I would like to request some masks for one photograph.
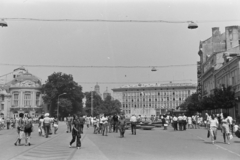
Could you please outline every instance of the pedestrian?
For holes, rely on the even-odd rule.
[[[110,134],[112,132],[113,124],[113,120],[111,114],[108,118],[109,132]]]
[[[217,119],[218,118],[213,115],[211,115],[211,119],[209,120],[210,128],[209,130],[210,132],[212,144],[214,144],[214,140],[216,140],[217,134],[217,130],[219,123]]]
[[[75,142],[76,139],[76,145],[77,149],[80,149],[81,145],[81,141],[80,141],[82,130],[81,132],[82,126],[81,128],[80,118],[76,115],[74,115],[73,118],[73,123],[72,121],[73,126],[72,133],[72,141],[71,139],[69,147],[71,148],[73,143]]]
[[[88,117],[86,117],[85,120],[87,127],[88,129],[90,125],[90,118]]]
[[[124,137],[125,129],[126,121],[123,115],[122,114],[118,120],[118,125],[120,133],[120,138],[123,138]]]
[[[193,115],[192,118],[193,128],[197,129],[196,126],[196,115]]]
[[[230,135],[231,137],[230,133],[229,124],[230,124],[229,122],[228,115],[226,113],[223,113],[222,126],[222,131],[223,135],[224,143],[229,144],[230,144]]]
[[[25,122],[24,120],[25,124],[24,128],[25,138],[25,146],[29,145],[30,146],[31,145],[30,141],[31,135],[32,130],[33,132],[33,123],[30,117],[26,117]]]
[[[118,116],[115,114],[113,117],[113,132],[116,132],[117,134],[118,130]]]
[[[16,142],[14,144],[16,147],[18,143],[19,147],[21,144],[21,139],[25,138],[24,137],[24,122],[23,118],[24,114],[22,113],[19,114],[19,119],[17,123],[18,123],[17,131],[18,133],[18,138]]]
[[[72,130],[72,116],[71,118],[70,113],[66,120],[67,126],[67,133],[70,133]]]
[[[39,129],[40,133],[39,135],[44,137],[45,136],[45,132],[44,123],[43,124],[44,120],[44,116],[42,114],[39,119],[39,126],[38,127],[40,130]]]
[[[193,128],[192,121],[192,117],[190,115],[187,119],[188,127],[188,129],[192,128],[191,129]]]
[[[102,125],[102,136],[105,136],[103,135],[107,136],[108,130],[108,119],[104,114],[102,118],[101,117]]]
[[[48,138],[50,129],[51,122],[51,118],[49,118],[49,113],[46,113],[45,115],[45,119],[44,117],[43,122],[45,130],[45,137]]]
[[[164,130],[167,130],[168,125],[168,121],[166,117],[166,115],[164,115],[162,121],[163,127],[164,125]]]
[[[136,135],[136,128],[137,118],[134,113],[130,118],[131,127],[132,135]]]
[[[178,117],[179,131],[182,131],[183,129],[183,120],[182,122],[183,118],[180,113]]]
[[[174,114],[173,119],[173,126],[174,130],[178,130],[177,124],[178,120],[178,119]]]
[[[228,117],[227,116],[229,123],[229,125],[230,133],[233,134],[233,119],[229,114]]]
[[[81,130],[80,129],[80,134],[83,134],[83,130],[85,122],[85,118],[82,117],[84,116],[80,116],[79,118]]]
[[[183,130],[186,130],[187,120],[187,118],[183,113],[182,118]]]
[[[10,123],[11,124],[9,117],[6,119],[7,129],[11,128],[10,127]]]
[[[93,122],[94,132],[92,133],[97,134],[98,130],[97,132],[97,121],[96,117],[93,118]]]
[[[58,128],[58,120],[56,116],[53,120],[54,135],[55,133],[56,135]]]

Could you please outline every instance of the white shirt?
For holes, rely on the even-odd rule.
[[[106,117],[102,117],[101,120],[103,124],[109,123],[108,122],[108,118]]]
[[[227,118],[229,121],[230,126],[231,125],[233,120],[234,119],[230,116],[228,116]]]
[[[136,116],[131,116],[130,121],[131,122],[137,122],[137,120]]]
[[[210,127],[217,127],[218,125],[219,124],[217,119],[215,118],[216,119],[212,119],[208,122],[210,122]]]
[[[180,116],[179,115],[178,120],[182,120],[183,118],[184,117]]]

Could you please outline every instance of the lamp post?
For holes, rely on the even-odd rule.
[[[93,91],[91,91],[91,115],[93,118]]]
[[[59,97],[66,94],[67,93],[61,93],[63,94],[58,95],[58,100],[57,113],[57,118],[59,121]]]

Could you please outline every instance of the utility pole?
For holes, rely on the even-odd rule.
[[[91,115],[93,118],[93,91],[91,91]]]

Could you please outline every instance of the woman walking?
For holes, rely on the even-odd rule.
[[[227,117],[229,116],[225,113],[223,113],[222,126],[222,131],[223,135],[224,143],[230,144],[230,134],[229,125],[229,121]]]
[[[27,117],[25,120],[25,126],[24,130],[25,136],[25,146],[29,145],[30,146],[31,145],[30,140],[31,133],[33,130],[33,126],[32,121],[30,117]]]
[[[23,118],[24,114],[22,113],[19,114],[19,119],[17,123],[18,123],[17,131],[18,133],[18,138],[16,142],[14,144],[16,147],[18,142],[19,146],[21,145],[21,139],[25,138],[24,137],[24,122]]]
[[[74,143],[76,139],[76,145],[77,149],[80,149],[81,145],[81,140],[80,142],[81,135],[81,131],[82,133],[81,128],[82,130],[79,118],[77,115],[74,115],[73,119],[73,123],[71,124],[73,124],[72,135],[72,139],[69,146],[71,148],[73,143]]]
[[[118,123],[120,134],[120,138],[123,138],[124,137],[125,129],[126,121],[123,115],[121,115],[119,121],[118,119]]]
[[[211,137],[212,144],[214,144],[214,140],[216,140],[217,133],[217,129],[219,124],[217,118],[213,115],[211,115],[211,119],[209,120],[210,126],[210,130],[209,128]]]

